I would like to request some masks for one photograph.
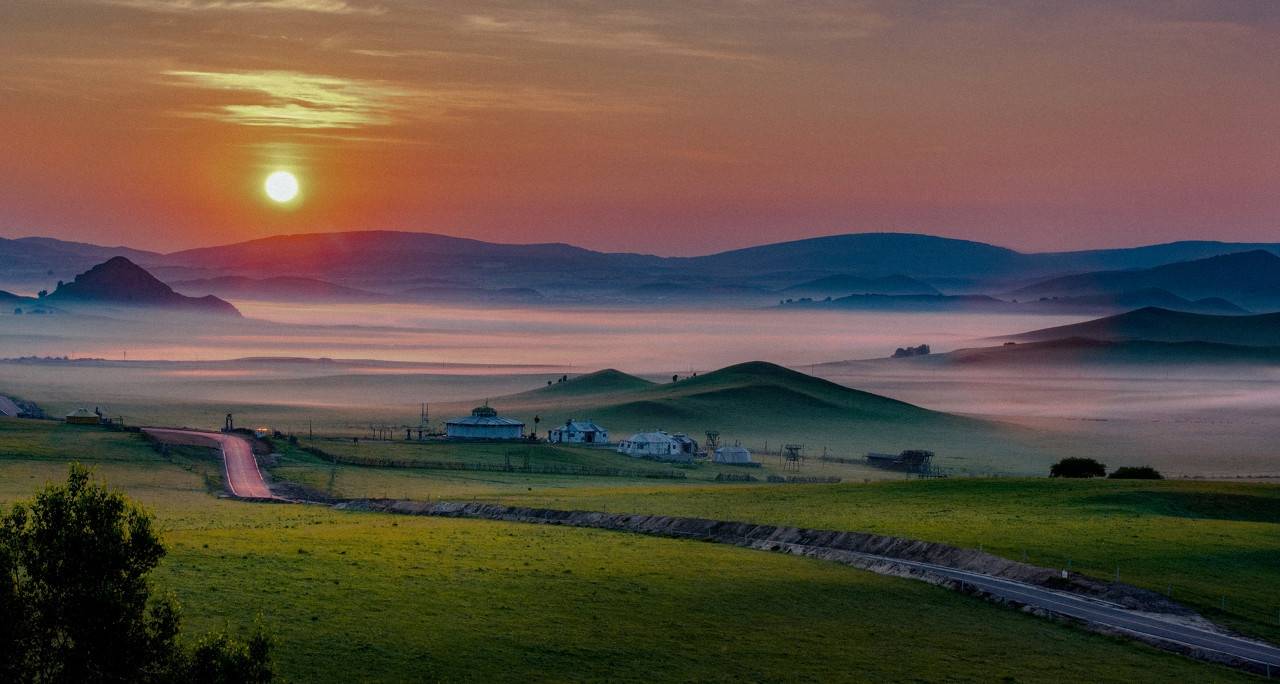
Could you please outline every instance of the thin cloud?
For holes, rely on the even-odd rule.
[[[186,86],[224,92],[255,101],[229,103],[192,111],[177,112],[180,116],[207,118],[244,126],[270,126],[300,129],[351,129],[389,125],[412,119],[437,119],[450,117],[462,112],[484,110],[512,110],[565,114],[600,112],[656,112],[653,106],[602,98],[597,94],[532,87],[480,86],[466,84],[411,88],[383,83],[282,71],[246,72],[164,71],[164,75]]]
[[[343,0],[99,0],[104,4],[147,11],[173,13],[219,11],[248,11],[305,12],[329,14],[381,14],[385,12],[383,8],[371,6],[355,6]]]
[[[402,105],[397,101],[410,95],[410,91],[390,86],[347,79],[282,71],[248,72],[165,71],[165,75],[195,87],[259,96],[264,101],[226,104],[212,111],[186,112],[188,116],[207,117],[247,126],[275,126],[308,129],[323,128],[353,128],[391,124],[395,120],[393,115]]]
[[[734,61],[757,61],[757,57],[748,53],[717,47],[708,47],[685,44],[665,37],[651,30],[652,21],[639,21],[632,14],[625,17],[599,17],[584,22],[561,18],[502,18],[490,15],[473,14],[462,17],[464,28],[475,32],[502,34],[544,44],[639,52],[663,55]]]

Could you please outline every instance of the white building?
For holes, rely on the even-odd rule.
[[[662,431],[653,431],[634,434],[629,438],[620,442],[617,448],[618,453],[640,458],[651,458],[661,460],[692,460],[692,454],[686,453],[680,440]]]
[[[548,441],[552,443],[602,444],[608,443],[609,439],[608,431],[590,420],[582,421],[575,420],[571,418],[562,426],[550,430],[548,434]]]
[[[456,418],[446,421],[446,434],[449,439],[495,440],[515,440],[524,438],[524,423],[515,419],[498,416],[496,410],[486,405],[474,409],[469,417]]]
[[[755,465],[749,450],[743,447],[735,445],[736,446],[727,446],[716,449],[713,460],[716,463],[736,465]]]

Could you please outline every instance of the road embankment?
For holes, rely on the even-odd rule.
[[[1280,673],[1280,648],[1229,633],[1189,608],[1153,591],[1005,559],[979,550],[876,534],[811,529],[686,517],[560,510],[479,503],[424,502],[391,500],[355,500],[336,504],[337,509],[582,527],[719,543],[823,559],[882,574],[916,579],[962,591],[1040,615],[1078,623],[1093,631],[1136,639],[1166,650],[1263,674]]]

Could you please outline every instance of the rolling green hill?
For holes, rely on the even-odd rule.
[[[589,418],[608,428],[615,442],[634,432],[657,429],[688,434],[700,439],[707,430],[718,430],[724,443],[739,441],[755,450],[768,444],[771,450],[785,442],[804,443],[810,453],[820,453],[824,447],[843,455],[860,455],[866,451],[897,451],[908,448],[928,448],[951,454],[970,453],[976,458],[991,450],[997,440],[1006,440],[1009,429],[995,424],[931,410],[883,396],[858,390],[769,363],[756,360],[673,382],[653,383],[615,371],[603,371],[540,389],[493,399],[491,403],[504,414],[522,417],[530,426],[533,415],[541,416],[543,426],[554,426],[569,418]],[[461,412],[468,407],[454,406],[449,409]]]
[[[613,369],[605,369],[584,375],[578,376],[563,382],[550,382],[547,386],[515,395],[513,399],[531,400],[597,396],[637,391],[652,387],[656,383]]]

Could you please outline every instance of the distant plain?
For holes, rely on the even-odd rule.
[[[937,354],[954,349],[999,344],[990,339],[1036,328],[1079,322],[1083,317],[957,313],[942,314],[763,310],[759,309],[548,308],[235,302],[249,318],[222,322],[105,308],[99,315],[5,316],[0,335],[0,357],[69,356],[100,361],[0,363],[0,388],[45,405],[53,414],[93,405],[133,423],[217,428],[229,411],[244,425],[268,425],[287,432],[356,436],[368,433],[370,425],[417,425],[420,405],[427,402],[435,423],[489,399],[501,410],[504,397],[545,386],[549,381],[611,367],[659,382],[744,361],[764,359],[852,387],[940,411],[982,419],[991,429],[941,432],[915,426],[877,426],[797,419],[773,422],[748,415],[725,416],[723,421],[664,419],[661,413],[614,415],[614,434],[658,427],[695,433],[728,427],[725,437],[757,449],[792,441],[849,458],[870,450],[935,449],[941,466],[958,474],[1040,474],[1061,455],[1091,455],[1111,465],[1155,465],[1171,475],[1252,478],[1280,476],[1280,459],[1269,446],[1280,440],[1280,430],[1270,418],[1280,409],[1279,368],[1264,363],[1220,366],[1039,364],[990,368],[947,363]],[[543,410],[543,430],[564,417],[556,406],[507,402],[526,423]],[[936,354],[920,359],[887,359],[896,347],[928,343]],[[318,361],[323,358],[375,361]]]

